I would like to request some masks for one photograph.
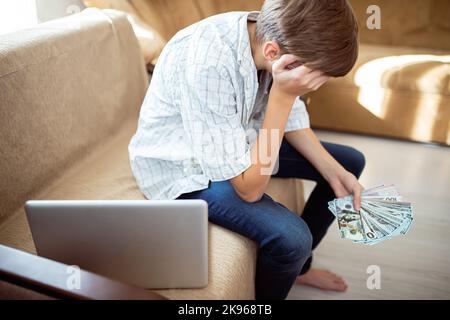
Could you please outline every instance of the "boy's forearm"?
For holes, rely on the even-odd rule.
[[[317,137],[311,129],[307,127],[307,129],[298,130],[286,133],[285,136],[287,141],[300,153],[315,167],[328,182],[334,179],[344,169],[328,152],[322,145]]]
[[[238,194],[242,199],[251,202],[258,201],[264,193],[271,176],[272,170],[276,162],[284,134],[284,129],[288,120],[295,98],[281,93],[275,89],[270,94],[265,118],[256,142],[252,150],[252,165],[243,173],[239,176],[231,179],[231,183]],[[265,130],[265,134],[260,133]]]

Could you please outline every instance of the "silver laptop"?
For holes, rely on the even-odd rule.
[[[38,255],[70,265],[76,265],[83,269],[109,277],[150,289],[175,288],[204,288],[208,282],[208,228],[207,203],[201,200],[184,200],[162,201],[143,200],[129,201],[73,201],[29,201],[24,205]]]

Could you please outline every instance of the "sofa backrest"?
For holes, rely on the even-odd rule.
[[[360,34],[362,42],[369,44],[373,44],[403,47],[428,48],[438,50],[450,50],[450,1],[446,0],[349,0],[357,16],[360,26]],[[381,10],[381,29],[377,30],[369,30],[366,25],[369,14],[367,14],[367,8],[371,5],[378,5]]]
[[[366,43],[393,46],[407,46],[446,50],[450,50],[450,0],[349,0],[354,10],[361,27],[361,42]],[[208,16],[228,11],[241,11],[259,10],[264,0],[216,0],[212,1],[180,0],[161,1],[157,0],[129,0],[143,19],[161,33],[168,41],[176,32],[184,27]],[[378,5],[381,9],[382,26],[380,30],[369,30],[365,25],[368,17],[367,8],[371,5]],[[104,2],[115,2],[111,0],[100,0]]]
[[[78,14],[39,25],[34,28],[0,37],[0,223],[43,187],[55,179],[67,168],[79,161],[121,128],[121,124],[131,117],[137,118],[139,110],[147,88],[148,79],[138,43],[126,16],[118,12],[109,10],[88,9]]]
[[[151,67],[155,65],[160,54],[166,43],[162,36],[153,28],[142,20],[136,10],[130,2],[122,0],[83,0],[84,5],[88,7],[94,7],[102,9],[114,9],[125,13],[134,30],[141,47],[141,51],[144,57],[145,62]]]

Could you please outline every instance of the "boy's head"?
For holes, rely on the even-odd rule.
[[[352,9],[346,0],[265,0],[256,25],[256,39],[260,44],[269,43],[269,48],[265,47],[265,58],[276,58],[269,56],[278,50],[278,55],[289,53],[298,57],[300,63],[312,69],[319,70],[329,76],[336,77],[344,76],[354,67],[358,54],[358,25]]]

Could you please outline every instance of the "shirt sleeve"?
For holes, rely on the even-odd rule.
[[[242,125],[236,102],[236,94],[231,80],[226,71],[218,69],[214,66],[192,65],[187,68],[184,80],[180,85],[181,95],[180,108],[185,132],[191,146],[193,155],[198,162],[205,176],[212,181],[224,181],[236,177],[251,166],[251,148],[246,138],[246,133]]]
[[[310,122],[308,113],[306,109],[305,103],[299,97],[296,98],[290,114],[285,128],[285,132],[289,132],[304,129],[310,127]]]

